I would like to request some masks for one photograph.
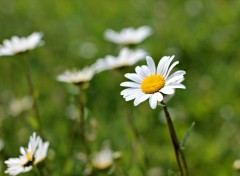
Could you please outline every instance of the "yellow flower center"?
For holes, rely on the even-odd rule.
[[[26,157],[28,161],[31,161],[32,159],[32,152],[30,152],[26,154]]]
[[[157,74],[153,74],[153,75],[148,76],[142,81],[141,86],[142,91],[147,94],[151,94],[156,92],[160,90],[160,89],[164,87],[165,83],[165,81],[163,77],[161,75]]]

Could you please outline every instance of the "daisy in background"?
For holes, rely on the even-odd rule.
[[[119,159],[121,156],[121,152],[114,152],[108,147],[104,147],[104,148],[95,154],[92,160],[93,165],[95,169],[100,170],[104,170],[111,167],[112,166],[115,159]]]
[[[185,89],[185,86],[181,83],[184,79],[184,75],[186,72],[182,70],[177,71],[170,75],[171,70],[180,62],[177,61],[171,64],[172,60],[173,60],[174,56],[170,57],[171,56],[165,56],[161,59],[156,67],[155,63],[151,57],[147,56],[146,59],[147,65],[139,66],[135,68],[136,73],[128,73],[124,76],[132,81],[130,81],[121,83],[120,85],[127,88],[121,92],[126,101],[134,100],[134,105],[136,106],[148,99],[149,99],[150,108],[155,109],[158,103],[161,103],[163,100],[165,95],[170,95],[174,94],[176,88]]]
[[[57,80],[61,82],[70,83],[78,85],[82,85],[89,82],[93,77],[95,73],[95,71],[94,67],[86,67],[81,70],[67,70],[63,73],[58,76],[57,75]]]
[[[41,40],[43,35],[41,34],[43,33],[35,32],[33,33],[27,37],[20,37],[14,36],[9,40],[10,39],[6,39],[4,40],[2,45],[0,45],[0,56],[11,56],[28,51],[33,49],[44,44],[45,43]]]
[[[33,102],[32,98],[28,96],[26,96],[20,99],[14,99],[10,102],[9,107],[9,114],[15,117],[28,110],[32,108]]]
[[[120,51],[118,56],[117,57],[110,55],[108,55],[104,58],[97,60],[97,61],[94,65],[94,67],[97,73],[101,72],[101,71],[114,69],[131,66],[138,62],[139,61],[145,58],[146,54],[147,54],[143,49],[131,50],[127,48],[122,48]]]
[[[20,148],[20,153],[21,153],[20,157],[16,158],[11,158],[5,161],[8,167],[5,173],[13,176],[32,170],[33,166],[36,165],[45,159],[46,157],[49,144],[49,142],[43,142],[41,138],[42,137],[36,136],[36,135],[35,131],[32,136],[31,136],[29,140],[28,146],[27,148],[21,147]]]
[[[137,44],[141,42],[146,38],[152,34],[152,31],[150,27],[146,26],[142,26],[137,29],[131,28],[126,28],[122,29],[119,33],[111,29],[107,29],[105,33],[104,34],[105,39],[112,42],[120,45],[124,45]]]

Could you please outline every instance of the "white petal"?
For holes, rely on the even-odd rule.
[[[164,71],[163,73],[165,64],[167,62],[170,57],[169,56],[165,56],[163,57],[162,57],[158,64],[157,69],[157,74],[163,75]]]
[[[183,79],[183,76],[186,72],[182,70],[180,70],[175,72],[167,78],[165,84],[166,82],[166,86],[167,85],[174,82],[177,82],[175,81],[180,82],[178,81]]]
[[[140,84],[132,82],[124,82],[120,84],[120,86],[125,87],[139,88],[140,86]]]
[[[129,73],[125,74],[125,77],[135,82],[140,83],[142,82],[142,79],[137,75],[139,74],[132,73]]]
[[[160,102],[163,100],[163,95],[159,92],[154,93],[153,95],[159,103]]]
[[[162,73],[164,77],[166,75],[171,62],[172,62],[172,61],[174,57],[173,55],[171,58],[170,56],[169,60],[168,58],[163,67],[163,72]]]
[[[164,78],[167,78],[173,68],[178,64],[179,64],[179,61],[177,61],[173,63],[168,70],[166,74],[167,75],[163,75]]]
[[[143,94],[135,99],[133,103],[134,103],[134,106],[136,106],[143,102],[151,96],[151,94],[144,94],[143,92]]]
[[[151,95],[152,94],[143,94],[143,95],[135,99],[134,104],[136,106],[148,99]]]
[[[135,69],[136,72],[141,79],[144,79],[146,77],[145,73],[144,73],[142,68],[139,66],[138,65]]]
[[[156,72],[156,67],[154,61],[151,57],[147,56],[146,58],[147,64],[151,74],[155,74]]]
[[[129,100],[137,99],[137,98],[142,96],[144,94],[141,92],[137,92],[139,93],[135,93],[130,95],[126,97],[125,98],[126,101],[131,101]]]
[[[120,94],[121,95],[123,95],[136,92],[137,91],[141,89],[135,88],[128,88],[123,90],[122,90]]]
[[[172,83],[174,84],[170,84],[164,87],[174,88],[172,89],[178,88],[185,89],[186,87],[182,84],[176,83]]]
[[[157,104],[157,100],[155,96],[151,95],[153,96],[150,96],[149,101],[150,106],[152,109],[156,109]]]
[[[150,75],[151,75],[151,71],[149,69],[146,65],[144,65],[141,67],[146,76],[144,77],[146,77]]]
[[[174,93],[174,89],[166,86],[165,86],[159,91],[165,94],[169,95]]]

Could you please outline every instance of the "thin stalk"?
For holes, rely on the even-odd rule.
[[[188,171],[187,162],[186,162],[184,154],[181,148],[180,147],[177,137],[171,117],[168,111],[167,106],[163,103],[162,103],[168,126],[171,138],[171,139],[173,146],[175,154],[175,155],[177,162],[180,173],[181,176],[188,176]]]
[[[42,174],[41,173],[36,165],[33,165],[34,171],[36,175],[37,176],[42,176]]]
[[[80,120],[80,130],[81,140],[83,147],[84,150],[88,157],[89,151],[87,144],[86,138],[85,123],[85,113],[84,109],[85,107],[84,98],[82,92],[83,94],[83,90],[80,84],[79,89],[79,102],[80,118],[79,116]]]
[[[38,107],[34,92],[34,87],[32,81],[32,79],[29,66],[28,65],[26,58],[23,58],[24,69],[27,82],[29,88],[29,92],[32,98],[33,102],[33,109],[35,116],[34,116],[38,125],[38,128],[39,132],[42,136],[43,138],[43,134],[41,128],[42,130],[41,125],[41,123],[39,113]]]

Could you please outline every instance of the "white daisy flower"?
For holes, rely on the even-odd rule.
[[[58,81],[67,83],[80,84],[86,83],[90,81],[94,75],[95,74],[95,70],[94,67],[86,67],[81,70],[76,71],[72,70],[74,71],[67,70],[62,74],[60,74],[57,78]]]
[[[122,29],[119,33],[111,29],[107,29],[104,35],[106,40],[110,41],[117,44],[124,45],[133,44],[137,44],[141,42],[146,38],[152,34],[152,31],[150,27],[146,26],[142,26],[137,29],[131,28],[126,28]]]
[[[109,168],[113,163],[113,152],[108,148],[104,148],[95,155],[92,162],[93,162],[93,166],[97,169],[102,170]]]
[[[236,159],[238,160],[235,160],[233,164],[233,168],[238,171],[240,171],[240,159]]]
[[[98,73],[105,70],[108,70],[120,68],[134,65],[137,62],[141,60],[146,56],[146,52],[143,49],[131,50],[127,48],[120,49],[119,56],[115,57],[116,56],[109,55],[102,59],[99,59],[94,65],[96,72],[98,72]]]
[[[13,36],[10,40],[6,39],[4,40],[2,45],[0,45],[0,56],[9,56],[16,55],[16,54],[25,52],[29,50],[31,50],[39,46],[43,45],[44,42],[41,39],[43,35],[41,34],[43,33],[35,32],[30,35],[31,36],[25,37],[21,37]]]
[[[147,65],[139,66],[135,68],[136,73],[128,73],[124,76],[132,81],[120,83],[122,87],[129,87],[121,92],[126,101],[134,100],[134,105],[136,106],[148,99],[149,99],[150,108],[155,109],[158,103],[163,101],[164,95],[170,95],[174,94],[176,88],[185,89],[185,85],[181,84],[184,78],[185,71],[181,70],[177,71],[170,75],[169,75],[172,70],[179,62],[177,61],[172,64],[171,63],[174,57],[164,56],[159,62],[157,67],[151,57],[148,56],[146,57]]]
[[[7,163],[8,169],[4,172],[6,173],[13,176],[32,170],[32,166],[37,164],[43,160],[46,157],[49,144],[49,142],[43,142],[41,138],[38,136],[36,136],[36,133],[33,133],[33,134],[30,138],[27,148],[21,147],[20,146],[20,150],[21,156],[18,158],[11,158],[5,161],[6,165]]]
[[[14,117],[19,115],[23,112],[28,110],[32,107],[33,103],[33,101],[31,97],[25,96],[27,97],[24,97],[20,99],[14,99],[10,102],[9,107],[9,112],[13,117],[14,115]]]

